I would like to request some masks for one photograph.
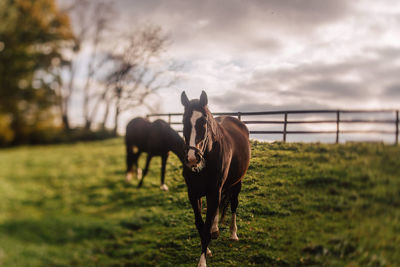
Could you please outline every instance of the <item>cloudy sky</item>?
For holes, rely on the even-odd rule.
[[[159,90],[159,97],[154,99],[154,105],[159,106],[161,112],[183,112],[180,102],[180,94],[184,89],[190,98],[198,98],[202,89],[208,93],[210,111],[253,111],[326,108],[330,109],[345,108],[400,108],[400,0],[338,0],[332,1],[310,0],[157,0],[116,0],[116,8],[119,13],[120,26],[128,28],[147,23],[161,25],[172,41],[167,53],[170,58],[185,64],[180,73],[181,80],[175,87]],[[132,114],[125,114],[120,125],[125,125],[128,119],[132,118]]]
[[[168,54],[173,58],[186,64],[181,73],[182,81],[173,88],[161,90],[161,112],[183,111],[179,101],[179,94],[183,89],[187,91],[189,98],[197,98],[203,88],[209,94],[210,108],[214,111],[246,111],[280,109],[347,108],[400,108],[400,0],[383,0],[379,1],[367,0],[350,1],[344,0],[327,1],[315,0],[209,0],[205,1],[161,0],[119,0],[117,4],[123,21],[128,25],[134,25],[140,23],[152,23],[160,25],[170,34],[172,41]]]

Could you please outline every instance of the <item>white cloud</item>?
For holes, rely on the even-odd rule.
[[[310,0],[258,0],[242,1],[238,0],[204,1],[121,0],[116,2],[121,14],[119,28],[130,29],[139,23],[151,23],[161,25],[171,36],[172,44],[168,52],[169,56],[186,65],[181,72],[182,80],[176,87],[161,90],[159,100],[154,100],[163,112],[179,112],[183,110],[180,103],[180,94],[184,89],[190,98],[198,98],[202,90],[207,90],[210,102],[210,106],[213,111],[255,110],[313,108],[399,108],[400,103],[398,70],[400,66],[400,2],[395,0],[332,1]]]

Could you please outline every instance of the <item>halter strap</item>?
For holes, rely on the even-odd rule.
[[[201,150],[196,147],[188,145],[186,146],[187,150],[193,149],[194,150],[199,154],[200,158],[204,160],[204,154],[207,148],[209,139],[208,130],[209,125],[208,116],[206,118],[206,124],[205,139],[204,137],[203,142]]]

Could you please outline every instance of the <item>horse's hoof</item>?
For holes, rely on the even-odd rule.
[[[125,179],[127,183],[130,183],[133,177],[133,174],[130,172],[129,171],[126,175],[126,179]]]
[[[139,168],[137,170],[137,179],[142,179],[142,170],[143,169]]]
[[[239,239],[236,234],[232,234],[230,238],[230,240],[235,241],[239,241]]]
[[[204,254],[205,253],[202,253],[200,259],[199,264],[198,262],[198,267],[206,267],[206,258]]]
[[[210,249],[208,247],[207,249],[207,257],[212,257],[212,253]]]
[[[169,190],[167,185],[165,184],[164,184],[160,186],[160,189],[164,191],[168,191]]]
[[[211,239],[217,239],[219,235],[219,231],[215,231],[217,232],[212,232],[211,235]]]

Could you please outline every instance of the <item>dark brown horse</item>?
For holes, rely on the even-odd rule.
[[[152,123],[145,119],[138,117],[129,122],[126,128],[125,145],[126,143],[126,165],[127,163],[126,179],[129,183],[131,181],[133,174],[133,167],[136,169],[137,176],[140,180],[138,187],[142,186],[144,178],[147,173],[151,159],[155,156],[161,156],[162,161],[161,172],[161,189],[166,191],[168,188],[165,184],[165,173],[167,158],[168,160],[169,150],[176,154],[183,163],[184,147],[184,142],[177,132],[170,127],[169,124],[162,120],[157,120]],[[138,159],[142,152],[146,152],[147,156],[145,168],[142,175],[140,170],[138,167]]]
[[[219,117],[214,119],[207,107],[207,94],[203,91],[199,99],[189,100],[184,91],[181,96],[181,101],[184,107],[183,123],[184,127],[183,131],[186,145],[185,160],[183,173],[188,189],[188,194],[195,216],[195,223],[201,238],[202,250],[198,266],[206,266],[206,256],[211,253],[208,248],[211,238],[216,239],[219,234],[218,223],[220,210],[222,218],[230,201],[232,216],[230,228],[232,240],[237,240],[236,212],[238,204],[238,195],[241,189],[242,180],[249,166],[250,154],[249,132],[246,126],[236,118],[230,117]],[[201,215],[201,199],[205,195],[207,204],[207,213],[205,223]]]

